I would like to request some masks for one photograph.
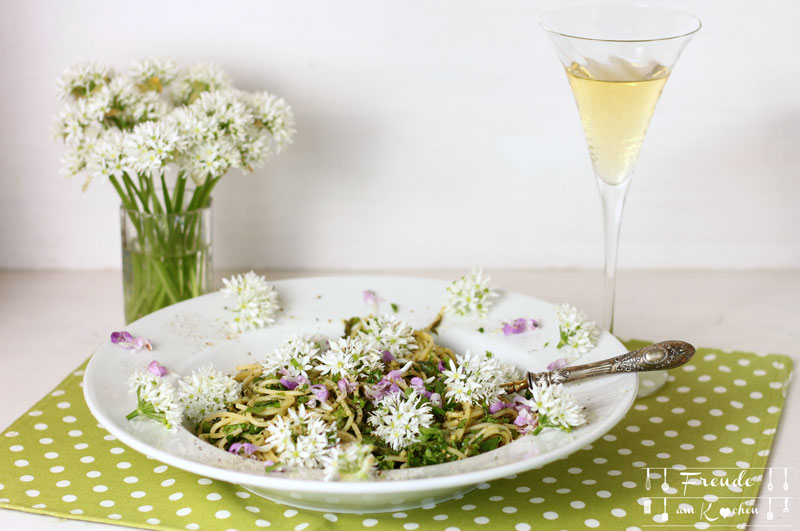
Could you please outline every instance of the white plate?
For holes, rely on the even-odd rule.
[[[587,380],[567,386],[578,402],[586,407],[587,424],[571,433],[545,429],[539,436],[527,436],[497,450],[458,462],[393,472],[391,479],[363,482],[329,482],[264,471],[262,462],[234,455],[207,444],[182,427],[171,432],[148,420],[128,422],[124,416],[135,408],[135,396],[128,392],[127,381],[134,369],[145,367],[153,358],[181,376],[210,361],[219,370],[233,373],[235,366],[259,360],[294,332],[317,333],[336,337],[343,333],[342,319],[371,312],[361,297],[364,289],[374,290],[383,301],[381,311],[391,312],[390,303],[398,304],[399,316],[415,327],[424,327],[436,316],[444,298],[446,282],[426,279],[378,276],[305,278],[275,282],[284,309],[275,325],[243,334],[232,334],[226,326],[230,316],[221,293],[213,293],[165,308],[127,326],[127,331],[151,339],[155,351],[132,354],[106,341],[90,360],[84,378],[84,395],[91,411],[104,427],[125,444],[164,463],[210,478],[236,483],[274,501],[304,508],[338,512],[376,512],[408,509],[453,498],[474,488],[477,484],[540,467],[575,452],[608,432],[629,411],[637,392],[637,375],[621,374]],[[540,371],[563,353],[555,348],[560,336],[551,303],[519,294],[502,292],[485,320],[446,316],[439,330],[439,342],[459,352],[489,350],[500,358],[527,370]],[[595,361],[624,353],[626,349],[617,339],[604,331],[597,346],[580,361]],[[505,337],[499,330],[503,323],[520,317],[537,319],[542,327],[537,330]]]

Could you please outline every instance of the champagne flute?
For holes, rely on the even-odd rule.
[[[675,10],[655,7],[611,5],[603,6],[564,8],[545,13],[539,22],[552,41],[564,68],[577,105],[586,138],[603,207],[605,246],[603,311],[602,327],[612,333],[614,328],[615,287],[618,241],[624,204],[635,165],[652,115],[663,88],[680,54],[690,39],[702,26],[694,16]],[[655,373],[642,381],[639,396],[652,393],[666,381],[666,373]]]

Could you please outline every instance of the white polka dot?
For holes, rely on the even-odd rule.
[[[47,429],[48,425],[43,423],[39,423],[34,425],[34,429],[41,431]]]
[[[693,397],[693,402],[696,403],[701,404],[706,402],[708,400],[704,397],[702,396],[698,396],[694,398]]]
[[[756,391],[749,393],[749,397],[752,399],[761,399],[763,398],[763,394],[760,392]]]
[[[123,453],[125,450],[122,448],[118,447],[114,447],[109,450],[110,452],[111,453],[116,455],[119,454]]]
[[[602,490],[596,493],[598,497],[605,498],[609,498],[611,495],[610,491]]]
[[[130,494],[131,496],[132,497],[138,499],[143,497],[147,494],[145,492],[141,491],[134,491]]]
[[[508,514],[512,514],[517,512],[517,508],[512,506],[505,506],[507,507],[503,507],[502,510],[503,512]]]
[[[522,493],[526,493],[530,491],[530,488],[526,486],[521,486],[516,488],[516,492]]]
[[[739,430],[739,426],[738,426],[734,424],[729,424],[725,426],[725,428],[726,430],[734,432]]]
[[[201,485],[210,485],[212,482],[212,480],[207,478],[201,478],[197,480],[197,483]]]
[[[9,431],[4,434],[5,436],[6,437],[11,438],[15,437],[19,435],[19,433],[15,431]]]
[[[165,465],[161,465],[153,469],[154,472],[159,474],[164,472],[169,468]],[[116,449],[112,449],[112,453],[122,453],[113,451]]]
[[[567,488],[558,488],[560,489],[556,489],[556,493],[561,494],[565,494],[571,492],[571,489]]]
[[[97,471],[90,471],[86,473],[86,476],[90,478],[96,478],[101,476],[101,472]]]
[[[447,520],[448,519],[448,515],[444,514],[438,514],[433,517],[434,520],[439,521]]]
[[[298,513],[299,512],[293,509],[289,509],[289,510],[284,511],[283,515],[288,518],[296,516]]]
[[[19,452],[24,450],[24,447],[21,445],[14,445],[10,447],[9,450],[13,452]]]
[[[69,415],[71,416],[64,416],[62,419],[63,422],[68,423],[73,423],[77,421],[76,417]]]
[[[255,525],[258,527],[267,527],[271,526],[271,522],[261,519],[259,519],[255,521]]]
[[[138,481],[138,477],[132,476],[128,476],[130,477],[125,477],[123,481],[126,483],[130,484],[137,483]]]
[[[56,390],[51,393],[51,396],[55,397],[64,395],[66,391],[58,389],[60,390]]]
[[[95,492],[101,493],[107,491],[108,489],[108,487],[104,485],[95,485],[92,490]]]
[[[69,511],[71,513],[69,514],[79,515],[83,514],[84,511],[80,509],[73,509]]]
[[[175,483],[175,479],[169,479],[162,481],[161,484],[162,487],[167,487],[171,486]]]
[[[156,525],[160,524],[160,520],[156,518],[148,518],[145,522],[151,525]]]
[[[710,458],[706,456],[697,456],[696,459],[697,461],[705,463],[710,461]]]
[[[39,496],[40,492],[39,491],[34,489],[30,489],[25,491],[25,494],[30,497],[35,497]]]
[[[603,439],[610,442],[613,442],[617,440],[617,437],[611,434],[608,434],[603,436]]]
[[[729,447],[723,447],[718,450],[722,453],[727,454],[729,454],[733,452],[733,449]]]
[[[183,493],[181,492],[177,492],[172,494],[167,498],[171,501],[175,501],[179,500],[183,497]]]
[[[722,416],[723,414],[723,412],[721,410],[717,409],[711,409],[709,412],[710,415],[715,416]]]
[[[378,524],[378,520],[373,518],[369,518],[362,521],[362,525],[365,527],[372,527]]]
[[[34,417],[40,416],[44,413],[43,412],[38,410],[33,410],[35,411],[30,411],[28,414],[29,416]]]
[[[40,444],[45,444],[45,445],[54,443],[52,438],[42,438],[38,440]]]
[[[230,511],[224,510],[220,510],[215,513],[215,517],[218,519],[225,519],[229,518],[231,515]]]
[[[176,515],[181,516],[185,516],[191,513],[191,508],[185,507],[187,508],[182,508],[176,511]]]
[[[613,476],[618,476],[622,474],[622,472],[618,470],[609,470],[607,473],[608,475]]]
[[[554,483],[557,481],[556,478],[550,477],[546,477],[542,479],[542,482],[547,483]]]
[[[581,501],[577,500],[570,502],[570,506],[576,509],[582,509],[585,507],[585,503]]]
[[[680,446],[681,449],[686,450],[690,450],[694,449],[694,445],[690,443],[682,443]]]
[[[338,516],[332,513],[326,513],[322,516],[327,520],[333,522],[339,521],[338,520]]]
[[[249,493],[240,491],[238,491],[235,493],[237,497],[244,499],[250,498],[251,496]]]
[[[251,506],[247,506],[244,508],[250,512],[257,513],[261,512],[259,511],[261,510],[257,507]]]
[[[216,501],[220,500],[222,496],[218,493],[211,493],[206,496],[206,498],[207,500],[212,501]]]
[[[21,459],[19,460],[17,460],[14,462],[15,466],[19,467],[23,467],[28,466],[29,462],[27,460]]]
[[[115,502],[112,500],[104,500],[99,503],[100,506],[108,508],[109,507],[111,507],[115,505]]]
[[[94,457],[90,456],[84,456],[80,458],[81,463],[86,463],[86,464],[94,462]]]
[[[25,482],[30,482],[34,480],[35,479],[34,476],[30,475],[24,475],[19,477],[20,481]]]
[[[61,402],[57,404],[57,408],[61,409],[65,409],[70,407],[72,405],[68,402]]]
[[[622,448],[617,450],[617,453],[621,455],[629,455],[633,452],[629,449],[625,448]]]
[[[71,485],[71,482],[68,480],[61,480],[56,483],[56,486],[60,488],[67,487]]]
[[[56,452],[48,452],[44,454],[44,457],[47,459],[54,459],[58,457],[60,455]]]
[[[630,481],[626,481],[622,483],[623,487],[628,488],[634,488],[638,485],[634,482]]]
[[[775,414],[779,412],[780,410],[781,409],[775,406],[770,406],[767,411],[771,414]]]
[[[743,438],[741,442],[744,444],[748,445],[752,445],[755,444],[755,440],[752,438],[746,437],[748,438]]]
[[[607,463],[607,459],[600,457],[598,457],[593,459],[593,462],[597,464],[603,464]]]
[[[705,434],[702,438],[708,441],[713,441],[717,439],[717,436],[713,434]]]
[[[515,531],[531,531],[531,527],[529,524],[525,523],[519,523],[515,525]]]
[[[733,381],[734,385],[741,387],[746,385],[747,383],[745,380],[741,379],[737,379]]]
[[[549,520],[554,520],[558,518],[558,514],[556,512],[550,511],[546,511],[548,512],[543,513],[543,517]]]
[[[501,496],[491,496],[490,498],[489,496],[489,501],[496,502],[503,501],[504,498]]]
[[[631,425],[629,426],[627,426],[626,430],[630,432],[639,432],[640,430],[639,426]]]
[[[690,420],[686,423],[691,427],[697,427],[701,425],[701,421],[700,421],[696,419],[691,419],[693,420]]]
[[[72,430],[68,432],[68,435],[71,437],[78,437],[83,435],[83,432],[79,430]]]
[[[535,498],[530,498],[529,501],[531,503],[537,504],[542,503],[544,502],[544,498],[538,497],[533,497]]]
[[[599,527],[600,524],[598,520],[594,519],[588,519],[584,521],[584,522],[587,527],[594,528]]]
[[[765,371],[762,369],[757,369],[753,371],[753,374],[756,376],[762,376],[766,375],[766,371]]]
[[[681,386],[676,389],[677,392],[682,393],[686,393],[690,391],[690,388],[686,386]]]
[[[109,441],[113,441],[117,439],[114,435],[108,434],[103,437],[103,439]]]
[[[747,419],[748,422],[752,423],[756,423],[760,422],[760,418],[755,416],[748,416]]]
[[[107,516],[109,519],[118,520],[122,518],[122,516],[118,514],[114,513],[112,513]]]
[[[650,447],[655,445],[655,442],[651,440],[645,439],[646,440],[642,440],[641,443],[642,445]]]
[[[481,516],[482,517],[476,517],[474,520],[474,522],[481,525],[489,523],[489,518]]]
[[[125,461],[117,463],[116,467],[120,469],[127,469],[131,467],[131,464],[128,462],[123,462]]]
[[[66,502],[69,503],[73,502],[77,500],[77,497],[73,495],[63,495],[61,499]]]
[[[302,531],[308,527],[310,523],[306,522],[305,523],[301,523],[294,527],[294,531]]]
[[[191,531],[196,531],[200,529],[200,528],[199,524],[194,523],[190,523],[185,526],[185,528]]]
[[[460,508],[463,510],[468,511],[475,509],[476,507],[475,505],[467,504],[468,505],[464,505]]]
[[[717,386],[715,387],[714,387],[713,391],[717,393],[723,393],[727,392],[727,389],[725,387],[721,386]]]

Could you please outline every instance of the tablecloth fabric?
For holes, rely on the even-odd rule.
[[[463,531],[482,528],[526,530],[535,529],[636,529],[685,525],[701,528],[723,524],[744,528],[767,472],[774,487],[758,506],[770,505],[772,511],[796,511],[786,487],[792,480],[790,471],[773,462],[771,471],[765,468],[780,416],[793,362],[788,356],[700,349],[691,363],[673,372],[667,385],[653,396],[638,400],[625,418],[607,435],[567,458],[530,472],[485,483],[460,499],[405,512],[364,515],[323,513],[296,509],[259,498],[234,485],[208,479],[162,464],[130,449],[98,425],[85,404],[81,387],[84,364],[0,435],[0,507],[63,517],[155,529],[205,529],[349,530],[354,529]],[[641,341],[628,341],[630,349],[644,345]]]

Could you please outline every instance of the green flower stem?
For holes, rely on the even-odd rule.
[[[175,187],[171,196],[164,174],[154,177],[143,175],[122,175],[122,184],[116,179],[111,180],[120,196],[124,208],[128,209],[128,236],[123,249],[126,317],[129,322],[160,308],[202,294],[207,288],[208,278],[207,261],[209,254],[204,238],[202,208],[207,206],[210,201],[210,193],[220,178],[210,178],[193,191],[189,205],[183,206],[188,178],[183,172],[178,175]]]

